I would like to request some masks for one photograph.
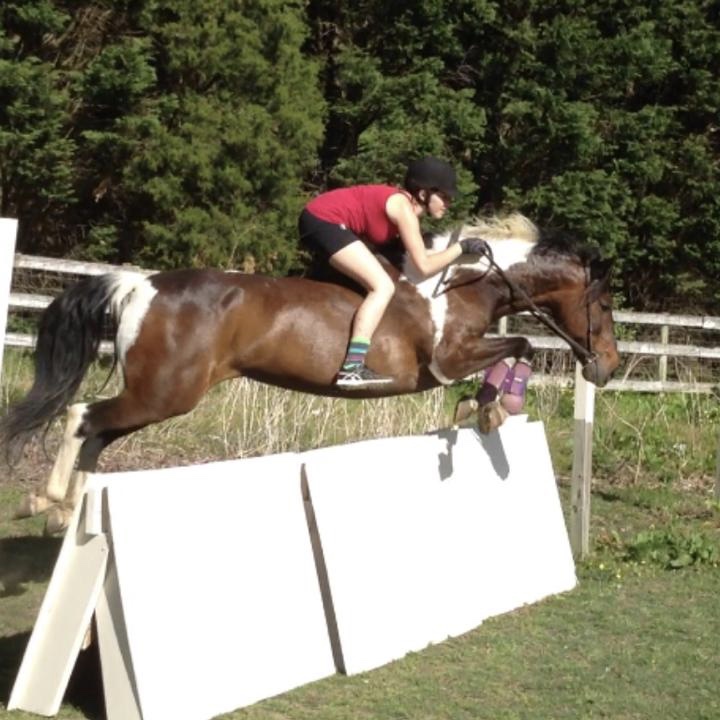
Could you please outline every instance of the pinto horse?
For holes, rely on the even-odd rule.
[[[393,382],[360,392],[340,389],[333,384],[348,345],[351,323],[362,297],[350,288],[304,278],[276,278],[207,269],[184,269],[151,275],[122,271],[87,278],[62,292],[45,310],[40,320],[35,356],[35,382],[26,397],[10,408],[0,425],[0,441],[14,458],[32,436],[67,410],[67,424],[59,452],[43,493],[29,496],[20,515],[45,511],[62,502],[48,518],[48,531],[62,529],[81,493],[86,473],[95,471],[101,451],[111,442],[140,428],[191,411],[214,384],[240,376],[281,387],[319,395],[369,398],[417,392],[456,381],[490,367],[497,378],[477,396],[486,416],[485,431],[497,426],[507,413],[501,412],[502,390],[512,400],[512,362],[526,363],[525,382],[533,349],[524,337],[484,337],[492,322],[503,316],[539,307],[553,319],[557,332],[567,339],[583,366],[584,378],[602,387],[619,363],[613,328],[608,264],[559,239],[541,238],[535,225],[519,214],[476,222],[431,240],[436,249],[461,236],[486,238],[492,250],[493,262],[484,257],[473,264],[455,264],[443,276],[420,280],[408,262],[395,272],[396,292],[373,339],[367,362]],[[114,320],[116,361],[123,373],[124,389],[114,398],[70,405],[91,362],[96,359],[107,314]],[[515,413],[522,403],[514,403],[506,406]]]

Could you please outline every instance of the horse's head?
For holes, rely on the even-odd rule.
[[[610,284],[611,262],[597,258],[582,262],[582,271],[577,282],[568,286],[566,290],[556,296],[562,299],[555,303],[554,312],[556,319],[574,341],[573,351],[583,367],[582,372],[584,378],[600,387],[605,385],[620,362],[614,330],[612,311],[612,298]]]
[[[518,212],[507,216],[474,219],[472,223],[463,226],[455,237],[479,237],[489,242],[493,258],[481,257],[472,265],[464,263],[454,267],[441,280],[446,290],[477,283],[476,287],[482,287],[482,282],[494,269],[496,280],[488,280],[504,299],[499,302],[497,317],[523,311],[545,309],[555,323],[553,330],[566,340],[582,365],[584,378],[602,388],[620,363],[613,326],[610,280],[610,263],[601,259],[597,251],[581,245],[569,235],[551,232],[542,234],[532,222]],[[448,233],[432,237],[432,248],[445,248],[454,236]],[[440,286],[437,280],[431,280],[435,289]]]

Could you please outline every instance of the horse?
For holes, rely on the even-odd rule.
[[[48,512],[46,531],[62,531],[81,495],[87,473],[95,471],[101,453],[112,441],[147,426],[191,411],[214,384],[240,376],[287,389],[326,396],[368,398],[415,393],[455,382],[484,370],[490,374],[474,401],[485,421],[481,429],[487,433],[521,408],[533,350],[527,338],[509,336],[485,337],[492,323],[504,316],[532,309],[566,339],[583,366],[584,378],[602,387],[620,362],[613,327],[609,263],[561,234],[544,236],[527,217],[515,215],[477,219],[455,230],[430,237],[430,247],[440,249],[461,236],[487,239],[493,257],[464,257],[440,276],[422,279],[406,256],[401,268],[388,267],[396,282],[396,291],[374,336],[367,363],[393,382],[360,391],[338,389],[333,382],[348,345],[352,318],[362,298],[352,287],[301,277],[273,277],[212,269],[178,269],[147,275],[123,270],[86,278],[63,291],[42,313],[36,338],[34,383],[25,397],[10,407],[0,424],[0,440],[9,458],[18,456],[26,442],[66,411],[66,425],[62,441],[44,491],[29,495],[17,516]],[[108,314],[113,322],[116,362],[125,384],[117,396],[88,403],[73,401],[84,375],[96,357]]]

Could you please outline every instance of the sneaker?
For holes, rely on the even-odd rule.
[[[393,378],[380,375],[363,365],[359,365],[356,367],[340,370],[335,383],[338,387],[359,389],[393,382]]]

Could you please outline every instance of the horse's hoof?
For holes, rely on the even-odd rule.
[[[496,401],[479,407],[478,418],[478,429],[483,434],[487,434],[500,427],[508,416],[507,411]]]
[[[466,420],[478,411],[479,403],[475,398],[463,398],[457,403],[454,414],[454,419],[453,424],[458,424]]]
[[[32,517],[48,510],[54,504],[47,497],[39,496],[34,493],[29,493],[21,502],[14,514],[14,519],[23,519]]]
[[[47,515],[44,533],[47,536],[57,535],[63,533],[69,525],[72,512],[60,507],[55,507]]]

